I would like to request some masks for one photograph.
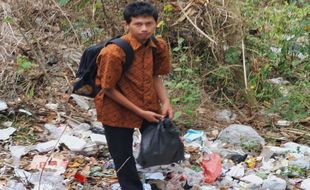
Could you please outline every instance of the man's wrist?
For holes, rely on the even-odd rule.
[[[162,103],[162,105],[170,105],[170,101],[167,99],[163,101],[161,101]]]
[[[142,109],[138,109],[136,113],[138,116],[142,117],[143,115],[144,110]]]

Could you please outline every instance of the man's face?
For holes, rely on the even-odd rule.
[[[143,43],[150,38],[150,36],[154,33],[157,24],[155,20],[152,16],[139,16],[137,17],[133,17],[132,16],[131,21],[128,25],[128,22],[126,25],[129,31],[129,33],[141,43]]]

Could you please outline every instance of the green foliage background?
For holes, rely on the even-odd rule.
[[[229,44],[225,49],[223,56],[224,64],[216,61],[212,55],[206,43],[205,51],[195,51],[195,41],[188,41],[185,35],[180,32],[175,36],[171,37],[171,21],[175,21],[175,5],[169,1],[154,3],[160,7],[161,14],[157,34],[166,38],[171,44],[173,63],[173,71],[166,84],[170,90],[171,100],[179,109],[175,116],[188,122],[194,118],[197,108],[200,104],[203,97],[212,92],[212,99],[216,102],[227,105],[227,98],[236,105],[249,104],[252,109],[262,109],[269,113],[279,114],[281,118],[293,121],[299,121],[309,116],[310,104],[310,86],[309,79],[310,67],[309,56],[310,50],[309,41],[310,21],[309,16],[310,4],[302,0],[292,0],[288,1],[278,0],[265,1],[257,0],[234,1],[234,6],[239,8],[243,23],[243,34],[239,34],[244,40],[245,44],[247,75],[249,89],[246,91],[243,77],[241,43]],[[78,2],[67,0],[59,0],[59,4],[65,8],[78,10],[82,13],[86,9],[91,11],[92,15],[82,14],[73,21],[75,28],[79,31],[80,37],[86,46],[98,41],[104,37],[122,33],[124,29],[118,24],[122,21],[121,8],[114,14],[110,24],[103,21],[111,17],[102,10],[108,11],[106,7],[115,7],[111,1],[95,1],[83,0]],[[283,84],[272,84],[269,79],[280,77],[287,82]],[[70,33],[70,27],[64,19],[62,27]]]

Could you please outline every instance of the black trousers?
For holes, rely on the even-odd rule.
[[[123,128],[104,126],[105,130],[105,134],[107,141],[109,151],[115,165],[115,170],[118,171],[117,174],[118,180],[122,190],[143,190],[143,186],[141,182],[137,171],[135,159],[133,155],[132,144],[133,146],[133,135],[134,129]]]

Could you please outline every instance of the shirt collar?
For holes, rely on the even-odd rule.
[[[133,49],[133,50],[137,50],[138,49],[142,46],[144,45],[142,44],[138,41],[130,34],[126,34],[124,37],[124,39],[128,40]],[[149,40],[149,41],[146,46],[147,47],[157,48],[157,47],[153,40]]]

